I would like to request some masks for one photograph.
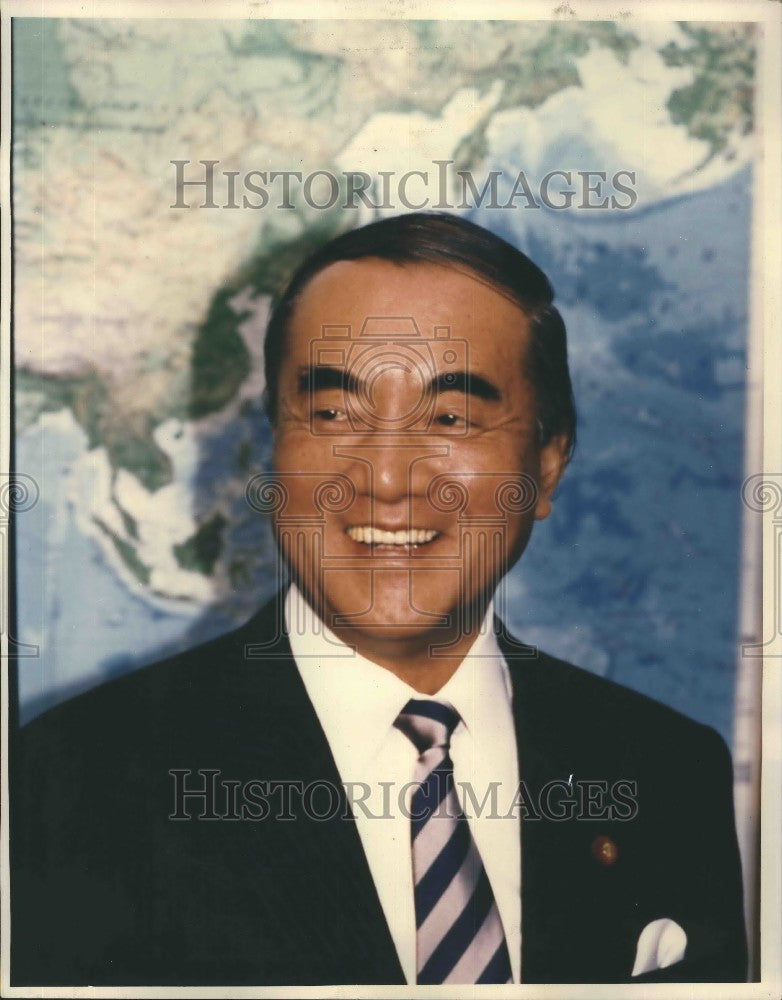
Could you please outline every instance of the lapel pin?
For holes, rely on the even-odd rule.
[[[618,848],[615,842],[610,838],[604,835],[600,835],[595,838],[591,846],[592,855],[600,864],[607,867],[612,865],[617,861],[619,854]]]

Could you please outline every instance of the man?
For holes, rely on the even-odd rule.
[[[717,734],[660,705],[514,641],[494,615],[494,591],[525,549],[535,520],[545,519],[572,449],[576,427],[563,329],[546,276],[519,251],[477,226],[450,215],[416,214],[375,223],[330,242],[302,265],[274,309],[266,339],[267,402],[274,435],[274,477],[247,492],[270,511],[292,586],[236,632],[75,699],[28,726],[15,746],[12,816],[12,984],[246,984],[738,981],[746,976],[740,869],[733,826],[730,758]]]

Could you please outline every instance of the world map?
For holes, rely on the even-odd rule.
[[[269,469],[271,438],[262,410],[262,341],[271,299],[302,255],[333,234],[428,198],[429,209],[441,201],[519,245],[550,275],[566,323],[580,424],[578,448],[553,510],[505,586],[503,611],[512,630],[532,643],[667,702],[731,735],[740,556],[740,491],[743,478],[749,235],[753,157],[754,29],[749,25],[563,19],[551,21],[14,19],[14,319],[16,467],[39,485],[40,502],[18,517],[18,639],[29,647],[19,671],[22,721],[92,685],[216,634],[246,619],[280,582],[269,525],[246,500],[247,483]],[[348,197],[350,186],[365,185],[367,198]]]

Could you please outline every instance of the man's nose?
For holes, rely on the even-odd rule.
[[[414,464],[415,452],[413,448],[401,446],[399,444],[387,443],[380,447],[375,447],[371,458],[372,470],[372,493],[377,500],[390,503],[397,499],[410,495],[412,488],[411,478]]]
[[[385,441],[378,435],[368,435],[362,443],[339,446],[336,453],[351,460],[349,468],[345,470],[356,486],[359,492],[371,496],[379,502],[390,504],[413,495],[424,495],[434,472],[430,462],[445,455],[444,446],[427,444],[424,435],[385,435]]]

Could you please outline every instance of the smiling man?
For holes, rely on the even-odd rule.
[[[293,552],[288,533],[283,533],[283,548],[306,599],[337,636],[423,693],[434,694],[452,675],[472,645],[498,582],[524,551],[535,519],[547,516],[552,493],[563,471],[572,433],[572,408],[562,418],[568,430],[540,439],[535,388],[527,372],[531,322],[509,289],[496,288],[478,273],[442,263],[366,258],[334,262],[315,275],[298,297],[289,322],[272,417],[275,434],[275,469],[290,493],[288,509],[308,510],[313,485],[300,474],[309,469],[352,486],[351,502],[326,516]],[[429,229],[460,232],[448,219],[431,219]],[[502,506],[503,487],[527,502]],[[323,365],[322,358],[342,358],[345,366]],[[322,541],[322,560],[313,559],[312,549]],[[566,366],[559,374],[570,397]]]
[[[546,518],[574,445],[575,421],[564,330],[547,277],[517,249],[468,221],[445,215],[412,213],[339,236],[303,263],[272,312],[266,342],[267,407],[274,434],[274,476],[261,487],[290,583],[267,608],[234,633],[80,697],[25,728],[13,751],[12,984],[470,984],[526,982],[737,981],[746,975],[740,870],[733,823],[730,757],[717,734],[663,706],[513,640],[495,614],[503,578],[524,552],[535,521]]]

